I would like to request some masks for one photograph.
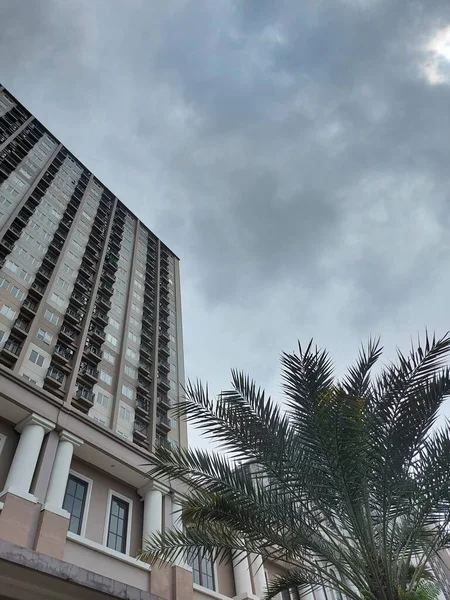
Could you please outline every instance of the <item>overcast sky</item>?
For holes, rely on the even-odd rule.
[[[404,346],[425,327],[443,334],[449,327],[450,255],[450,3],[446,0],[190,0],[0,0],[0,80],[91,170],[181,258],[186,367],[188,376],[205,378],[216,392],[229,382],[229,367],[240,367],[277,395],[279,388],[279,354],[312,337],[332,351],[340,370],[354,358],[360,342],[372,334],[381,335],[390,357],[395,345]]]

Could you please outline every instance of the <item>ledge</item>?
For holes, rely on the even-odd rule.
[[[113,550],[103,545],[68,531],[67,535],[67,539],[81,545],[89,548],[135,567],[149,572],[151,569],[149,564],[132,557]]]
[[[200,585],[195,583],[193,583],[193,590],[216,600],[231,600],[231,598],[220,593]]]

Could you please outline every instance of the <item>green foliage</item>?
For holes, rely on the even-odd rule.
[[[269,598],[285,588],[296,587],[305,591],[324,584],[355,600],[363,596],[370,600],[426,600],[409,594],[421,594],[425,566],[437,551],[450,546],[450,438],[448,429],[433,429],[439,409],[450,390],[450,375],[445,363],[450,349],[450,335],[437,339],[427,337],[406,355],[398,351],[397,361],[372,372],[382,353],[378,340],[370,340],[344,378],[337,381],[329,353],[310,344],[282,357],[285,410],[245,376],[232,370],[232,388],[213,399],[199,382],[187,384],[185,397],[176,411],[196,425],[207,438],[219,445],[221,452],[160,448],[152,459],[149,476],[180,481],[187,489],[183,502],[184,532],[166,531],[151,536],[141,557],[150,561],[171,560],[192,550],[211,553],[219,561],[245,550],[285,564],[286,573],[271,583],[267,592]]]

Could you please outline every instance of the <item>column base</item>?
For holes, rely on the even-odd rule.
[[[172,566],[172,582],[173,586],[172,591],[172,600],[193,600],[193,581],[192,568],[188,565],[180,566],[182,565]]]
[[[171,575],[171,565],[167,563],[153,565],[152,568],[151,566],[149,591],[153,594],[162,598],[170,599],[171,597],[172,586]]]
[[[236,595],[232,598],[235,600],[259,600],[259,597],[251,593],[244,592],[244,593],[237,595]]]
[[[69,513],[60,509],[48,507],[44,507],[41,511],[35,541],[34,550],[38,552],[57,559],[62,560],[64,556],[64,551],[69,523]]]
[[[30,494],[27,494],[28,498],[21,495],[16,495],[11,488],[2,495],[3,507],[0,516],[0,539],[6,540],[21,547],[32,548],[39,516],[39,508],[36,498]]]
[[[23,491],[13,486],[9,486],[11,487],[6,488],[0,492],[0,498],[3,498],[8,493],[20,498],[27,500],[36,504],[38,502],[38,498],[32,494]]]

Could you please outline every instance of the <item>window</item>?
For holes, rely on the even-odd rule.
[[[29,357],[29,360],[33,363],[39,365],[37,366],[42,366],[44,362],[45,358],[45,357],[34,350],[31,350]]]
[[[6,317],[7,319],[12,320],[15,318],[16,312],[14,309],[5,304],[4,304],[0,310],[0,314]]]
[[[109,317],[109,324],[113,327],[117,329],[119,329],[120,325],[120,323],[115,319],[111,317]]]
[[[133,294],[133,298],[137,299],[138,301],[142,301],[143,299],[143,298],[138,292],[134,290],[132,296]]]
[[[8,290],[10,283],[10,281],[5,278],[1,277],[0,278],[0,289]]]
[[[213,565],[211,556],[206,555],[202,557],[200,553],[196,553],[188,558],[188,562],[191,566],[193,570],[193,582],[208,589],[215,590],[215,583],[214,578]]]
[[[4,190],[12,196],[14,197],[18,196],[19,192],[9,184],[5,184],[4,186]]]
[[[2,195],[0,195],[0,204],[6,207],[7,208],[9,208],[11,205],[12,204],[11,201],[4,196]]]
[[[125,554],[127,551],[128,539],[128,530],[129,510],[130,506],[128,502],[114,495],[111,496],[109,518],[108,520],[106,546],[112,549]]]
[[[53,312],[47,309],[44,314],[45,319],[46,319],[50,322],[55,325],[57,325],[60,317]]]
[[[134,395],[134,390],[128,386],[126,385],[122,385],[122,394],[129,399],[133,399]],[[126,419],[129,420],[129,419],[130,418]]]
[[[7,336],[8,337],[5,331],[1,330],[0,331],[0,344],[3,344],[6,340]]]
[[[41,328],[40,327],[37,333],[37,338],[43,341],[44,343],[48,344],[52,343],[53,335]]]
[[[126,364],[124,370],[125,374],[131,378],[135,378],[136,376],[136,370],[130,366]]]
[[[129,422],[131,419],[131,411],[123,405],[119,407],[119,418],[123,419],[125,421]]]
[[[13,286],[10,292],[12,296],[18,299],[18,300],[22,300],[25,296],[25,294],[21,289],[16,286]]]
[[[134,281],[134,285],[135,285],[137,289],[142,290],[143,290],[144,287],[143,284],[135,279]]]
[[[138,342],[138,336],[133,333],[134,332],[129,331],[128,334],[128,339],[136,343]]]
[[[26,185],[24,181],[23,181],[15,175],[14,174],[11,178],[11,182],[16,186],[20,188],[24,187]]]
[[[112,346],[116,347],[118,342],[117,338],[112,335],[108,333],[106,335],[106,341],[110,343]]]
[[[137,305],[133,302],[132,303],[131,307],[133,311],[137,313],[141,313],[142,312],[139,306]]]
[[[131,349],[132,348],[127,347],[126,354],[126,356],[135,360],[136,360],[138,356],[136,352]]]
[[[88,487],[88,483],[70,473],[68,480],[63,505],[63,509],[70,512],[69,531],[78,535],[80,535],[82,531],[83,518],[85,512]]]
[[[70,287],[71,287],[69,283],[61,277],[58,277],[57,283],[63,290],[68,291]]]
[[[92,216],[85,211],[83,209],[82,214],[82,215],[86,220],[90,221],[92,220]]]
[[[63,306],[65,304],[66,300],[57,294],[53,292],[51,296],[51,301],[53,302],[59,306]]]
[[[108,351],[104,351],[103,354],[103,359],[112,364],[116,363],[115,362],[115,356],[109,352]]]
[[[75,270],[70,267],[70,266],[63,262],[62,269],[65,273],[69,275],[73,275],[75,274]]]
[[[103,370],[101,370],[100,373],[100,379],[109,385],[113,384],[112,383],[112,376],[107,372]]]
[[[6,268],[12,272],[14,273],[18,271],[19,270],[19,266],[15,263],[12,261],[8,259],[5,263],[5,268]]]
[[[106,408],[108,408],[109,404],[109,397],[106,395],[100,392],[98,392],[96,398],[96,402]]]
[[[31,274],[24,269],[21,269],[19,275],[20,278],[29,283],[30,282],[32,281],[33,277]]]

